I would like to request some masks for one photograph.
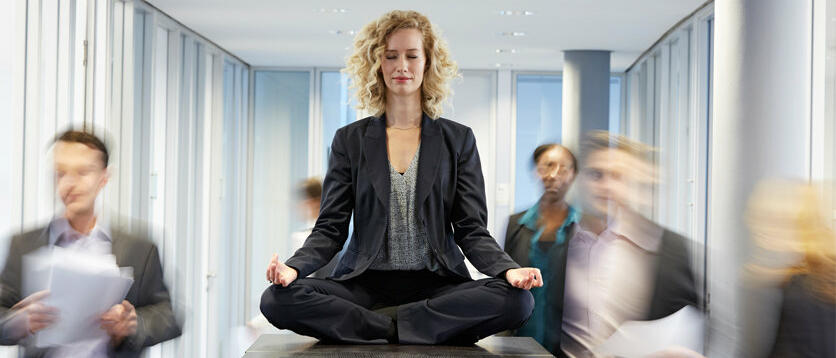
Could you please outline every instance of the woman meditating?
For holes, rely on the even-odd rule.
[[[261,297],[261,311],[274,326],[326,341],[344,343],[471,344],[494,333],[522,326],[534,309],[530,288],[542,286],[542,276],[537,268],[521,268],[499,247],[486,228],[487,214],[483,176],[474,134],[468,127],[441,117],[442,104],[449,94],[448,81],[459,74],[444,42],[426,17],[414,11],[392,11],[365,26],[356,38],[353,54],[347,59],[346,72],[352,76],[360,107],[376,115],[349,124],[335,133],[324,183],[320,216],[303,247],[282,264],[274,254],[265,276],[272,284]],[[353,213],[354,232],[331,278],[305,278],[324,265],[343,248]],[[472,281],[465,264],[465,255],[478,270],[492,278]]]

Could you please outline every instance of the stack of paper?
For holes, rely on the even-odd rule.
[[[107,338],[107,334],[100,328],[100,317],[114,305],[121,302],[125,297],[133,282],[133,273],[131,268],[119,268],[113,255],[96,255],[55,247],[41,249],[23,257],[23,291],[24,297],[41,290],[47,290],[51,293],[43,300],[44,304],[58,309],[58,321],[35,335],[35,345],[39,347],[62,345],[89,339]]]
[[[689,350],[695,353],[701,353],[703,349],[703,316],[701,312],[692,306],[686,306],[670,316],[652,321],[630,321],[623,323],[613,335],[595,349],[596,356],[631,357],[644,357],[672,348]]]

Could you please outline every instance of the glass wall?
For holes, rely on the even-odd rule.
[[[550,142],[561,143],[562,133],[562,76],[556,75],[518,75],[516,79],[516,127],[514,213],[526,209],[535,203],[540,198],[540,185],[534,174],[531,158],[532,153],[538,145]]]
[[[703,298],[706,287],[706,213],[708,202],[708,178],[709,140],[711,113],[713,38],[712,29],[713,7],[709,5],[699,11],[677,28],[673,29],[631,67],[625,74],[625,83],[627,110],[620,132],[635,140],[654,146],[657,151],[655,159],[659,168],[653,208],[647,215],[663,226],[692,240],[690,246],[691,262],[696,274],[697,286]]]
[[[701,245],[705,239],[705,211],[706,205],[708,134],[710,110],[711,13],[709,8],[674,30],[626,73],[628,93],[629,114],[622,132],[634,139],[656,147],[657,151],[656,160],[659,167],[659,184],[655,193],[654,210],[647,214],[663,225],[697,241]]]
[[[267,286],[262,274],[272,255],[277,252],[280,260],[287,260],[296,249],[290,241],[291,233],[304,228],[305,223],[298,209],[296,191],[297,185],[308,176],[309,134],[312,71],[280,71],[258,70],[254,72],[253,132],[252,227],[250,254],[250,288],[248,305],[250,316],[260,313],[259,304],[261,294]]]
[[[562,143],[562,76],[558,74],[517,74],[516,79],[515,97],[516,101],[516,126],[514,212],[518,212],[529,208],[539,199],[541,188],[538,180],[534,174],[532,159],[532,155],[536,147],[545,143]],[[620,129],[622,107],[621,103],[622,95],[622,79],[619,75],[610,78],[609,131],[618,133]]]
[[[106,200],[115,217],[131,218],[124,224],[149,233],[148,237],[157,244],[163,267],[164,279],[169,289],[176,313],[184,328],[182,337],[148,349],[148,357],[191,356],[216,357],[237,354],[234,341],[218,337],[230,337],[234,327],[244,325],[246,305],[242,292],[246,292],[246,239],[248,233],[249,161],[249,67],[172,19],[141,2],[114,2],[112,9],[112,55],[111,93],[107,109],[112,116],[103,121],[104,128],[118,144],[111,148],[112,158],[118,158],[115,167],[117,180],[111,180]]]
[[[352,98],[353,94],[349,92],[350,81],[349,76],[338,71],[322,71],[320,74],[320,111],[322,130],[321,136],[322,158],[321,166],[323,175],[327,170],[330,151],[330,146],[334,135],[338,129],[356,120],[357,113],[356,108],[356,101]]]

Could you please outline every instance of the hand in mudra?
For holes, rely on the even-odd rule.
[[[266,274],[267,280],[272,283],[286,287],[294,281],[298,277],[298,272],[294,269],[278,261],[277,254],[274,254],[268,266]]]
[[[543,282],[540,270],[536,268],[526,267],[522,268],[512,269],[507,270],[505,276],[506,280],[513,286],[522,289],[529,290],[534,287],[543,287]]]

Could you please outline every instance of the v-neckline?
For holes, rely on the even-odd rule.
[[[413,156],[408,166],[403,173],[400,172],[392,165],[391,160],[387,159],[388,163],[389,161],[390,170],[398,174],[402,177],[415,165],[417,161],[416,158],[418,157],[420,150],[421,146],[421,142],[419,140],[419,143]]]

